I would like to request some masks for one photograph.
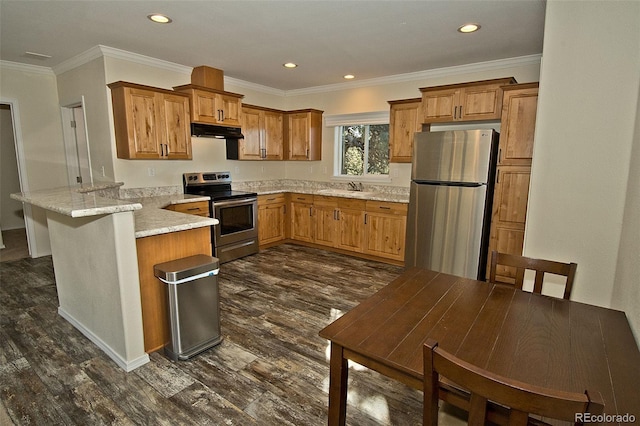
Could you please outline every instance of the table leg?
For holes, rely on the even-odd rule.
[[[329,426],[344,426],[346,422],[347,388],[348,372],[348,360],[343,357],[344,351],[342,346],[331,342],[330,369],[329,398],[328,423]]]

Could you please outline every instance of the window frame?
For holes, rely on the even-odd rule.
[[[371,174],[366,173],[366,167],[363,175],[345,175],[341,174],[342,166],[342,138],[341,129],[343,126],[356,125],[377,125],[384,124],[389,125],[389,111],[383,111],[363,113],[332,115],[325,116],[325,125],[328,127],[334,127],[334,149],[333,172],[332,180],[376,182],[391,182],[391,169],[387,175]],[[365,155],[368,160],[369,145],[365,144]],[[367,129],[367,135],[369,130]]]

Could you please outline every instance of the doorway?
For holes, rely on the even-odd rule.
[[[0,102],[0,231],[0,247],[4,246],[0,251],[0,261],[7,261],[30,257],[31,253],[29,241],[29,219],[21,202],[10,198],[10,193],[22,192],[23,187],[20,171],[20,161],[17,141],[15,115],[17,107],[15,103]]]
[[[68,182],[70,186],[74,186],[78,184],[93,184],[93,176],[90,164],[90,158],[84,101],[83,96],[81,102],[77,104],[61,108],[61,112],[63,124],[63,140],[64,138]]]

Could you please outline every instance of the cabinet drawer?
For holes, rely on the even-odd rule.
[[[285,203],[286,198],[284,193],[280,193],[276,194],[260,195],[258,197],[258,205],[278,204]]]
[[[314,196],[310,194],[292,193],[290,197],[290,201],[293,203],[313,203],[314,199]]]
[[[209,205],[208,201],[200,201],[196,202],[182,203],[177,204],[173,204],[165,208],[168,210],[189,214],[202,216],[205,217],[209,217]]]
[[[360,210],[364,211],[366,208],[366,202],[365,200],[345,198],[338,198],[338,207],[342,209],[347,209]]]
[[[379,201],[366,201],[366,211],[371,213],[375,212],[382,213],[398,215],[406,215],[407,211],[408,205],[404,203],[385,202]]]

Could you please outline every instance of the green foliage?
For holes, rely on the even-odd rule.
[[[389,173],[389,132],[388,125],[355,125],[342,127],[342,168],[341,173],[345,175],[363,175],[365,167],[365,153],[367,153],[367,160],[366,162],[367,174],[372,174],[381,175]],[[369,146],[364,146],[366,141]]]

